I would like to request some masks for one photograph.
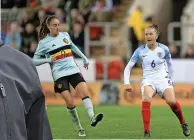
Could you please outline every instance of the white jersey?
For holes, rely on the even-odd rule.
[[[137,62],[139,59],[141,62],[143,71],[143,75],[142,79],[152,80],[156,80],[159,81],[164,79],[165,78],[172,76],[171,57],[168,47],[160,43],[156,43],[158,44],[155,50],[150,50],[147,45],[147,44],[142,45],[138,48],[136,50],[132,56],[124,71],[124,84],[129,84],[130,78],[130,72],[132,68]]]

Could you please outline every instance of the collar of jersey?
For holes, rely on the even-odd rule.
[[[58,37],[60,35],[60,31],[59,34],[57,36],[53,37],[48,34],[47,33],[47,37],[51,37],[52,38]]]
[[[153,52],[154,51],[158,48],[157,47],[159,47],[159,43],[157,41],[157,46],[154,50],[149,49],[148,45],[147,44],[145,45],[147,49]]]

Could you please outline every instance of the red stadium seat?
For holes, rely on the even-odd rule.
[[[109,61],[108,68],[108,79],[111,80],[119,80],[121,79],[121,75],[123,71],[124,65],[124,63],[120,60],[114,60],[110,62]],[[102,61],[97,61],[96,64],[96,79],[99,80],[103,79],[104,68],[103,63]]]
[[[109,68],[108,75],[108,79],[111,80],[119,80],[120,78],[120,71],[117,70],[119,69],[112,68],[110,70]]]
[[[109,64],[109,69],[114,68],[119,70],[117,71],[123,71],[124,65],[122,61],[120,60],[114,60],[115,61],[111,61]]]
[[[103,79],[103,73],[104,71],[103,66],[103,62],[99,61],[97,61],[96,64],[96,79],[98,80]]]

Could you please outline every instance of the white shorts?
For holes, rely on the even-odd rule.
[[[157,93],[160,97],[164,97],[163,96],[164,91],[168,88],[173,88],[172,84],[172,80],[168,78],[164,78],[163,80],[153,80],[143,79],[141,83],[141,91],[143,95],[144,90],[144,86],[151,86],[155,92],[156,95]]]

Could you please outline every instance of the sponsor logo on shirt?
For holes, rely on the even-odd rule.
[[[146,57],[147,55],[148,54],[143,54],[142,57]]]

